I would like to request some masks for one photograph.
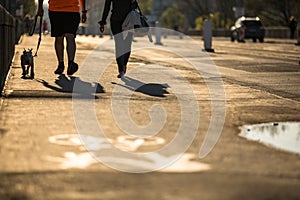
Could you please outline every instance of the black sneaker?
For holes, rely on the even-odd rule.
[[[72,61],[70,61],[68,65],[67,74],[68,75],[72,75],[76,72],[78,71],[78,64]]]
[[[61,75],[63,72],[65,67],[64,64],[59,64],[57,68],[54,72],[56,74],[57,74]]]
[[[117,77],[117,78],[121,78],[126,74],[124,72],[120,72]]]

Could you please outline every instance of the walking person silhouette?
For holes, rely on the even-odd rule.
[[[80,21],[80,6],[82,15],[81,18],[82,23],[85,23],[87,18],[86,15],[87,11],[85,7],[86,0],[70,0],[66,1],[58,0],[49,0],[49,15],[51,27],[51,36],[55,38],[55,45],[54,43],[57,58],[58,62],[58,66],[54,73],[57,74],[62,74],[65,68],[64,61],[64,38],[66,38],[67,46],[66,48],[68,57],[68,64],[67,75],[73,75],[78,69],[78,64],[74,62],[76,51],[76,41],[75,43],[76,34]],[[43,0],[38,0],[38,16],[43,16],[44,12],[43,7]]]
[[[115,43],[115,49],[116,59],[118,67],[118,71],[119,73],[117,77],[121,78],[125,75],[127,68],[128,61],[130,57],[131,51],[131,47],[133,39],[133,33],[129,33],[125,39],[121,33],[123,32],[122,25],[128,14],[133,10],[137,8],[137,4],[136,0],[105,0],[104,8],[103,9],[102,18],[99,22],[100,26],[100,30],[103,34],[104,30],[104,25],[106,25],[106,21],[112,4],[112,12],[110,20],[110,25],[113,36]]]

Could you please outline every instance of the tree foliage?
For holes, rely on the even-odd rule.
[[[36,13],[36,9],[37,7],[35,3],[35,0],[20,0],[19,3],[21,5],[23,5],[23,17],[26,17],[24,16],[29,15],[34,16]]]
[[[219,21],[217,27],[218,28],[228,28],[229,24],[235,22],[235,16],[233,11],[233,7],[239,6],[244,4],[245,10],[245,15],[250,16],[259,16],[263,21],[266,26],[278,26],[287,25],[288,21],[291,16],[295,16],[298,21],[300,21],[300,0],[225,0],[227,1],[221,0],[177,0],[176,2],[180,9],[188,19],[191,26],[194,27],[196,26],[195,19],[200,17],[204,18],[210,14],[219,15],[219,19],[213,19]]]
[[[204,19],[212,15],[215,18],[213,18],[217,23],[216,28],[224,28],[230,26],[227,24],[231,24],[234,19],[234,14],[232,10],[233,6],[235,6],[235,4],[236,0],[226,0],[228,1],[220,0],[187,0],[183,1],[181,0],[177,0],[177,5],[179,6],[180,10],[184,12],[185,16],[188,18],[189,24],[193,27],[201,28],[199,26],[199,22]]]
[[[291,16],[295,16],[297,18],[296,19],[300,20],[300,1],[298,0],[246,0],[245,3],[245,7],[246,13],[247,15],[258,16],[262,18],[264,22],[265,25],[272,25],[276,26],[281,25],[287,25]]]
[[[234,7],[240,6],[244,5],[245,9],[245,16],[256,16],[260,17],[266,26],[283,26],[287,25],[290,17],[293,16],[300,22],[300,0],[225,0],[173,0],[173,6],[177,6],[179,11],[184,15],[187,20],[189,26],[194,28],[198,25],[201,20],[200,18],[204,19],[212,14],[213,15],[214,24],[215,28],[228,28],[232,25],[235,20],[235,14],[233,10]],[[146,14],[153,13],[152,8],[152,3],[155,0],[139,0],[140,6],[145,13]],[[166,5],[167,0],[160,0]],[[166,11],[169,8],[162,8]],[[198,19],[196,23],[197,17]]]
[[[184,14],[179,10],[177,6],[173,6],[175,7],[170,7],[163,13],[162,18],[162,26],[168,28],[172,29],[176,27],[180,27],[183,28],[185,27],[185,23],[186,19]]]
[[[145,13],[146,15],[151,13],[152,4],[152,0],[141,0],[143,1],[138,1],[138,3],[144,15]]]

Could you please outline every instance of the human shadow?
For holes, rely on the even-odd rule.
[[[63,74],[59,75],[55,82],[56,85],[52,85],[47,82],[47,81],[39,79],[40,80],[36,80],[41,83],[46,87],[54,91],[62,93],[76,93],[80,95],[87,96],[94,96],[94,94],[101,93],[105,93],[105,92],[102,86],[98,83],[92,83],[83,81],[78,77],[67,77]]]
[[[113,82],[112,83],[126,88],[132,91],[138,92],[147,95],[157,97],[166,97],[167,93],[168,94],[170,93],[166,89],[170,87],[168,84],[147,83],[147,84],[135,79],[125,76],[124,76],[120,79],[126,84],[124,85]]]

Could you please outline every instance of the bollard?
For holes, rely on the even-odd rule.
[[[156,21],[155,26],[155,36],[156,40],[155,45],[162,45],[161,40],[161,35],[162,35],[159,21]]]
[[[203,32],[204,46],[204,50],[208,52],[214,52],[214,49],[212,47],[212,25],[211,20],[207,19],[204,21],[203,28]]]
[[[297,30],[297,41],[296,45],[300,45],[300,23],[298,23]],[[300,64],[300,63],[299,62],[299,64]]]

